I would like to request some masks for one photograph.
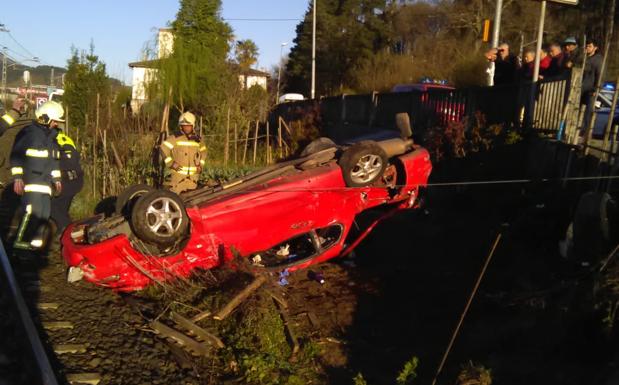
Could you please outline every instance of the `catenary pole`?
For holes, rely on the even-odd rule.
[[[533,83],[536,83],[539,79],[540,59],[540,52],[542,48],[543,36],[545,21],[546,7],[547,1],[545,0],[541,2],[540,12],[540,16],[538,30],[537,40],[536,45],[535,60],[533,78]]]
[[[493,32],[491,44],[491,48],[495,48],[499,46],[500,33],[501,21],[503,5],[503,0],[497,0],[494,20],[493,27]],[[495,62],[490,62],[488,70],[488,85],[493,87],[494,83],[494,75],[496,68]]]
[[[312,62],[311,85],[311,99],[315,99],[315,72],[316,68],[315,64],[316,52],[316,14],[317,0],[313,0],[313,13],[312,36]]]

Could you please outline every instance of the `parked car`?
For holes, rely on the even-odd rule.
[[[430,124],[439,124],[444,126],[451,122],[458,122],[462,120],[465,115],[466,108],[465,99],[458,96],[454,87],[448,85],[444,82],[437,83],[431,82],[419,82],[421,83],[398,84],[392,88],[392,92],[396,93],[405,92],[414,92],[421,93],[421,103],[425,110],[426,114],[435,116],[429,118]]]
[[[613,98],[616,91],[613,83],[606,83],[599,93],[596,103],[596,116],[594,126],[592,132],[592,137],[595,139],[603,139],[606,129],[610,114]],[[612,126],[619,124],[619,108],[616,108],[614,114],[613,122]]]
[[[237,256],[248,258],[256,268],[279,271],[300,269],[338,256],[351,250],[373,227],[352,238],[351,231],[356,216],[369,208],[385,207],[389,213],[416,207],[421,187],[426,186],[432,167],[428,151],[412,142],[410,128],[403,119],[399,119],[403,137],[378,141],[364,141],[338,147],[330,139],[322,138],[308,144],[299,158],[270,166],[249,175],[215,187],[205,187],[179,195],[145,186],[132,186],[118,198],[115,215],[94,217],[70,225],[62,237],[62,254],[69,267],[69,281],[85,279],[96,284],[122,291],[139,290],[153,283],[189,276],[196,269],[211,269]]]

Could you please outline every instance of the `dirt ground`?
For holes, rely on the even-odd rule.
[[[266,383],[360,384],[360,373],[368,385],[393,384],[407,362],[417,356],[419,364],[413,384],[430,384],[441,358],[495,238],[499,233],[503,235],[437,383],[454,384],[463,365],[470,362],[490,370],[494,384],[612,384],[618,381],[616,334],[602,321],[609,314],[594,295],[598,282],[588,266],[560,257],[557,246],[569,221],[574,195],[551,184],[512,184],[469,187],[429,187],[424,208],[402,213],[379,225],[357,249],[354,256],[312,267],[312,271],[324,274],[324,284],[308,278],[308,270],[291,273],[286,286],[271,285],[266,289],[280,293],[288,304],[289,325],[298,339],[302,357],[289,365],[271,360],[287,361],[290,353],[282,333],[283,321],[268,322],[269,314],[277,314],[271,301],[265,301],[264,289],[237,310],[228,322],[200,321],[201,326],[217,334],[228,347],[217,353],[217,359],[196,360],[196,366],[183,367],[169,350],[169,343],[153,335],[143,314],[138,315],[124,297],[85,283],[70,285],[64,282],[64,266],[55,262],[40,272],[41,284],[48,288],[40,293],[40,301],[58,302],[71,307],[56,314],[42,312],[41,319],[62,319],[76,323],[75,331],[47,335],[50,345],[72,341],[89,344],[84,356],[58,358],[53,364],[64,373],[90,368],[102,374],[103,383],[192,383],[201,384]],[[522,166],[504,170],[505,159],[479,158],[443,164],[434,170],[432,181],[518,177]],[[174,299],[190,305],[209,303],[213,311],[225,302],[207,289]],[[144,294],[134,296],[156,316],[168,308],[171,299]],[[270,370],[277,366],[286,376],[256,376],[248,380],[247,373]],[[262,312],[245,319],[253,306]],[[510,164],[525,164],[519,157]],[[238,366],[249,368],[249,372],[239,372]],[[194,315],[198,309],[190,309],[185,314]]]
[[[382,224],[357,249],[355,258],[334,261],[320,266],[326,280],[324,285],[307,279],[303,272],[294,274],[285,290],[297,325],[304,335],[319,342],[322,347],[318,359],[326,374],[325,383],[349,384],[359,372],[369,384],[395,384],[397,375],[412,356],[419,357],[418,378],[413,383],[430,383],[491,246],[498,233],[503,236],[438,382],[445,384],[454,384],[462,366],[470,361],[491,370],[493,382],[500,384],[608,384],[617,379],[615,336],[602,323],[606,310],[598,307],[593,295],[595,280],[588,267],[562,258],[558,252],[558,243],[565,231],[571,211],[572,196],[555,185],[515,185],[483,186],[465,188],[429,188],[426,209],[401,214]],[[472,163],[479,176],[493,177],[497,171],[493,166]],[[434,180],[457,177],[438,169]],[[318,321],[313,323],[307,313],[314,313]]]

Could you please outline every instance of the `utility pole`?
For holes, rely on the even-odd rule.
[[[277,88],[275,104],[279,104],[280,85],[281,75],[282,59],[283,51],[283,47],[289,43],[283,41],[280,45],[280,60],[279,62]]]
[[[7,94],[6,90],[7,82],[7,47],[3,47],[3,51],[2,52],[3,56],[2,65],[2,80],[1,78],[2,85],[1,83],[2,91],[2,101],[6,106],[7,100]]]
[[[315,67],[316,45],[316,12],[317,0],[313,0],[313,15],[312,38],[312,63],[311,86],[311,99],[315,99]]]
[[[3,47],[3,53],[2,51],[3,56],[2,65],[2,77],[1,81],[2,81],[1,85],[2,89],[2,101],[6,106],[7,100],[6,88],[7,82],[7,47]],[[10,31],[6,28],[4,24],[0,24],[0,32],[4,32],[9,33]]]
[[[493,27],[493,34],[491,44],[491,48],[495,48],[499,45],[501,21],[503,5],[503,0],[497,0],[494,20]],[[496,67],[495,62],[490,62],[488,72],[488,86],[494,86],[493,80]],[[499,54],[497,51],[497,58]]]
[[[50,86],[54,87],[54,67],[51,67],[50,82]]]
[[[500,42],[500,33],[501,21],[503,5],[503,0],[497,0],[493,29],[492,46],[493,47],[498,47],[498,46]]]
[[[544,27],[545,26],[546,4],[548,3],[544,0],[541,3],[540,16],[538,30],[537,40],[536,45],[535,60],[533,78],[532,80],[535,84],[539,79],[540,59],[540,54],[542,47]]]

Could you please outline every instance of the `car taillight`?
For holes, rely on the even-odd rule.
[[[81,244],[86,242],[85,236],[86,232],[86,225],[76,225],[72,230],[70,235],[73,242],[77,244]]]

